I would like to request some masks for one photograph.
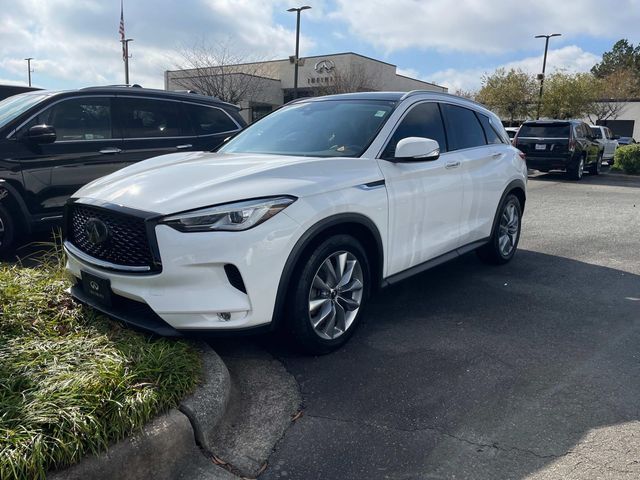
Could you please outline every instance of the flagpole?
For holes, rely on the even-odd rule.
[[[122,55],[124,63],[125,69],[125,84],[129,86],[129,58],[128,43],[134,40],[125,38],[124,14],[123,13],[123,0],[121,0],[121,13],[119,29],[120,39],[121,44],[122,42]]]

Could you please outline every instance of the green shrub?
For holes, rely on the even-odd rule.
[[[640,174],[640,144],[631,144],[633,145],[622,146],[616,149],[614,160],[614,168],[621,170],[628,174]]]
[[[96,453],[139,428],[159,413],[177,405],[181,399],[195,387],[200,373],[200,357],[196,350],[187,342],[153,338],[132,331],[73,301],[66,290],[69,286],[60,262],[55,260],[38,268],[24,268],[18,265],[0,265],[0,479],[44,479],[46,472],[75,463],[88,453]]]

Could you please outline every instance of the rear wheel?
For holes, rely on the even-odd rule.
[[[370,284],[370,270],[365,250],[355,238],[342,234],[331,237],[319,245],[308,258],[303,258],[297,273],[293,276],[287,303],[286,317],[290,332],[293,336],[297,346],[304,352],[314,354],[322,354],[330,352],[342,346],[350,337],[358,324],[363,306],[367,299]]]
[[[567,170],[567,174],[570,179],[578,181],[582,179],[584,170],[585,161],[584,156],[581,156],[578,161]]]
[[[498,213],[499,217],[489,242],[481,247],[476,252],[480,258],[488,263],[497,264],[503,264],[509,262],[515,254],[519,240],[521,229],[522,208],[518,197],[512,194],[508,194],[500,205]]]
[[[6,206],[0,205],[0,256],[4,256],[12,250],[15,244],[18,235],[16,221],[12,216]]]

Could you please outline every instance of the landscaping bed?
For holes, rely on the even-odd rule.
[[[67,466],[78,461],[87,454],[103,451],[112,443],[137,430],[156,415],[178,405],[181,399],[194,389],[200,376],[201,362],[198,351],[186,342],[150,337],[130,330],[73,301],[66,290],[70,286],[58,255],[52,255],[37,268],[24,268],[18,265],[0,265],[0,478],[32,479],[45,477],[46,472]]]

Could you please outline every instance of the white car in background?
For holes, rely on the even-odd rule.
[[[371,92],[297,100],[258,121],[227,142],[217,153],[177,153],[140,162],[85,186],[67,204],[65,215],[67,269],[77,281],[71,292],[79,300],[132,325],[164,335],[178,335],[193,332],[239,332],[267,330],[282,324],[292,335],[296,344],[308,352],[323,353],[339,347],[350,337],[358,323],[368,296],[381,286],[389,285],[475,249],[483,260],[499,264],[511,261],[517,249],[526,197],[527,168],[522,153],[513,147],[497,116],[472,101],[450,95],[430,92],[391,93]]]
[[[609,128],[604,126],[590,125],[591,131],[595,141],[601,145],[602,149],[602,159],[611,164],[618,146],[618,142]]]

